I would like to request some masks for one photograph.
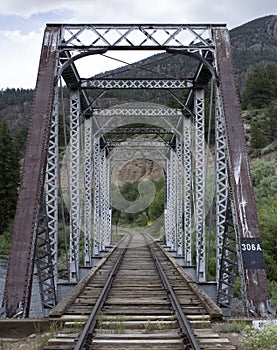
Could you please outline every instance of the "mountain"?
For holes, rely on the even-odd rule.
[[[236,67],[240,91],[242,91],[245,85],[247,78],[256,66],[265,66],[268,64],[277,64],[277,15],[271,15],[265,17],[259,18],[231,30],[230,35],[232,45],[232,49],[235,66]]]
[[[245,86],[247,78],[256,66],[265,66],[268,64],[277,64],[277,15],[270,15],[265,17],[259,18],[235,28],[230,31],[233,55],[238,83],[240,92],[242,92]],[[181,55],[172,55],[165,53],[160,53],[126,67],[120,68],[102,73],[96,77],[108,77],[121,78],[130,77],[150,78],[154,77],[159,78],[179,78],[188,77],[197,63],[192,58]],[[0,115],[7,120],[13,132],[16,132],[23,128],[28,126],[29,118],[32,104],[33,90],[15,89],[0,90]],[[166,103],[166,97],[160,95],[158,99],[154,93],[148,90],[143,91],[139,94],[134,90],[129,91],[125,90],[110,91],[106,96],[107,100],[102,100],[107,108],[109,99],[117,102],[121,99],[128,100],[137,100],[139,95],[139,101],[150,101],[160,103]]]
[[[232,47],[232,51],[240,92],[243,91],[247,78],[256,66],[260,66],[264,67],[268,64],[277,64],[277,15],[271,15],[256,19],[240,26],[230,30],[230,35]],[[173,56],[165,53],[161,53],[135,63],[129,66],[108,71],[97,75],[97,77],[106,77],[123,78],[135,76],[139,76],[142,78],[149,78],[153,77],[162,78],[166,77],[179,78],[187,77],[193,69],[197,63],[190,57],[179,55]]]

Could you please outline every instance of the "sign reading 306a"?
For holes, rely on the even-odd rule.
[[[242,238],[241,241],[241,249],[243,264],[245,269],[264,269],[265,267],[261,242],[262,241],[258,238]]]

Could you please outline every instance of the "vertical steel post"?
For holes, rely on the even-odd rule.
[[[191,222],[191,202],[192,196],[191,192],[192,188],[191,186],[192,176],[191,149],[191,123],[188,118],[184,117],[183,122],[183,145],[184,149],[183,151],[184,159],[183,164],[184,162],[184,257],[186,265],[192,265],[192,257],[191,236],[191,229],[192,231]]]
[[[174,174],[173,161],[174,163],[173,156],[173,152],[174,151],[170,150],[170,158],[168,159],[167,166],[167,221],[167,225],[166,225],[168,230],[167,235],[167,246],[169,246],[171,250],[175,250],[176,249],[175,245],[176,241],[176,222],[175,203],[176,197],[174,197],[175,190],[174,187]]]
[[[104,226],[105,224],[104,230],[105,228],[104,241],[104,247],[106,247],[110,245],[112,240],[112,220],[111,199],[111,158],[107,152],[106,151],[105,160],[105,170],[104,168],[105,176],[104,192],[105,204],[104,203],[105,210],[105,221]]]
[[[59,111],[58,90],[58,86],[56,86],[55,91],[53,109],[51,125],[50,130],[49,145],[48,150],[48,157],[46,169],[45,188],[46,211],[48,226],[49,239],[51,255],[52,266],[54,277],[55,290],[57,288],[58,270],[58,205],[59,169],[59,160],[58,129],[58,117]]]
[[[79,247],[81,227],[81,222],[80,207],[81,203],[80,198],[80,121],[79,117],[80,113],[80,96],[78,90],[72,90],[70,94],[70,274],[69,278],[70,282],[78,282],[79,278]]]
[[[110,165],[109,167],[110,162],[105,154],[105,157],[103,169],[103,177],[102,181],[103,187],[103,194],[102,194],[104,202],[103,203],[103,242],[104,250],[110,243],[111,226],[110,207]]]
[[[94,155],[93,159],[93,163],[94,185],[94,232],[93,251],[93,255],[96,256],[99,254],[100,242],[100,139],[98,135],[94,140],[93,155]]]
[[[230,316],[232,304],[234,285],[236,274],[237,261],[236,246],[236,233],[233,226],[231,209],[230,204],[228,207],[228,194],[229,190],[227,164],[228,156],[226,138],[226,132],[223,117],[222,99],[221,98],[219,89],[216,85],[215,90],[215,136],[216,140],[215,159],[216,181],[216,271],[217,293],[217,303],[222,309],[224,316]]]
[[[183,161],[182,163],[183,149],[182,140],[178,137],[176,135],[176,192],[176,219],[177,251],[177,255],[182,257],[183,253]]]
[[[169,184],[170,174],[170,159],[167,158],[166,161],[166,179],[165,177],[166,185],[165,205],[164,216],[164,226],[165,242],[166,246],[169,246],[170,244],[170,212],[169,205],[170,207],[169,200],[170,193],[169,189],[170,183]]]
[[[194,106],[195,108],[195,217],[196,239],[196,253],[197,275],[199,282],[206,282],[206,276],[205,245],[205,156],[204,151],[205,147],[204,130],[204,89],[196,89],[195,92]]]
[[[220,93],[218,87],[215,87],[215,99],[216,97],[215,106],[215,142],[216,146],[215,155],[216,186],[216,281],[218,286],[220,273],[222,254],[223,236],[225,231],[226,215],[227,207],[228,189],[228,185],[227,162],[226,164],[227,154],[226,135],[223,120],[223,111],[221,103]]]
[[[170,184],[170,206],[171,226],[172,244],[171,249],[175,251],[177,250],[177,204],[176,200],[177,196],[177,158],[176,153],[172,148],[170,151],[170,166],[171,168],[170,173],[171,177]]]
[[[100,249],[103,250],[105,249],[106,224],[107,215],[106,208],[106,178],[106,159],[105,148],[100,151],[100,170],[99,168],[100,174],[100,187],[99,185],[100,191],[100,224],[101,230],[99,230],[99,237]]]
[[[84,266],[91,266],[92,262],[91,260],[92,254],[92,141],[93,137],[92,122],[92,118],[86,118],[84,124],[85,132],[84,139],[84,174],[84,196],[85,194],[84,203],[84,247],[83,252]]]

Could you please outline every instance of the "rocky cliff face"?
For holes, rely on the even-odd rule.
[[[158,180],[164,177],[164,173],[162,165],[155,162],[151,160],[141,159],[137,159],[131,160],[123,164],[118,163],[113,171],[112,176],[113,176],[112,181],[120,186],[126,182],[134,182],[147,179],[150,180]]]

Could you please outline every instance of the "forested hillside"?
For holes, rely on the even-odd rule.
[[[233,55],[235,64],[237,70],[238,80],[241,92],[243,92],[247,79],[250,74],[256,66],[264,67],[268,64],[277,64],[277,16],[271,16],[261,17],[257,19],[231,30],[230,34],[231,38]]]

